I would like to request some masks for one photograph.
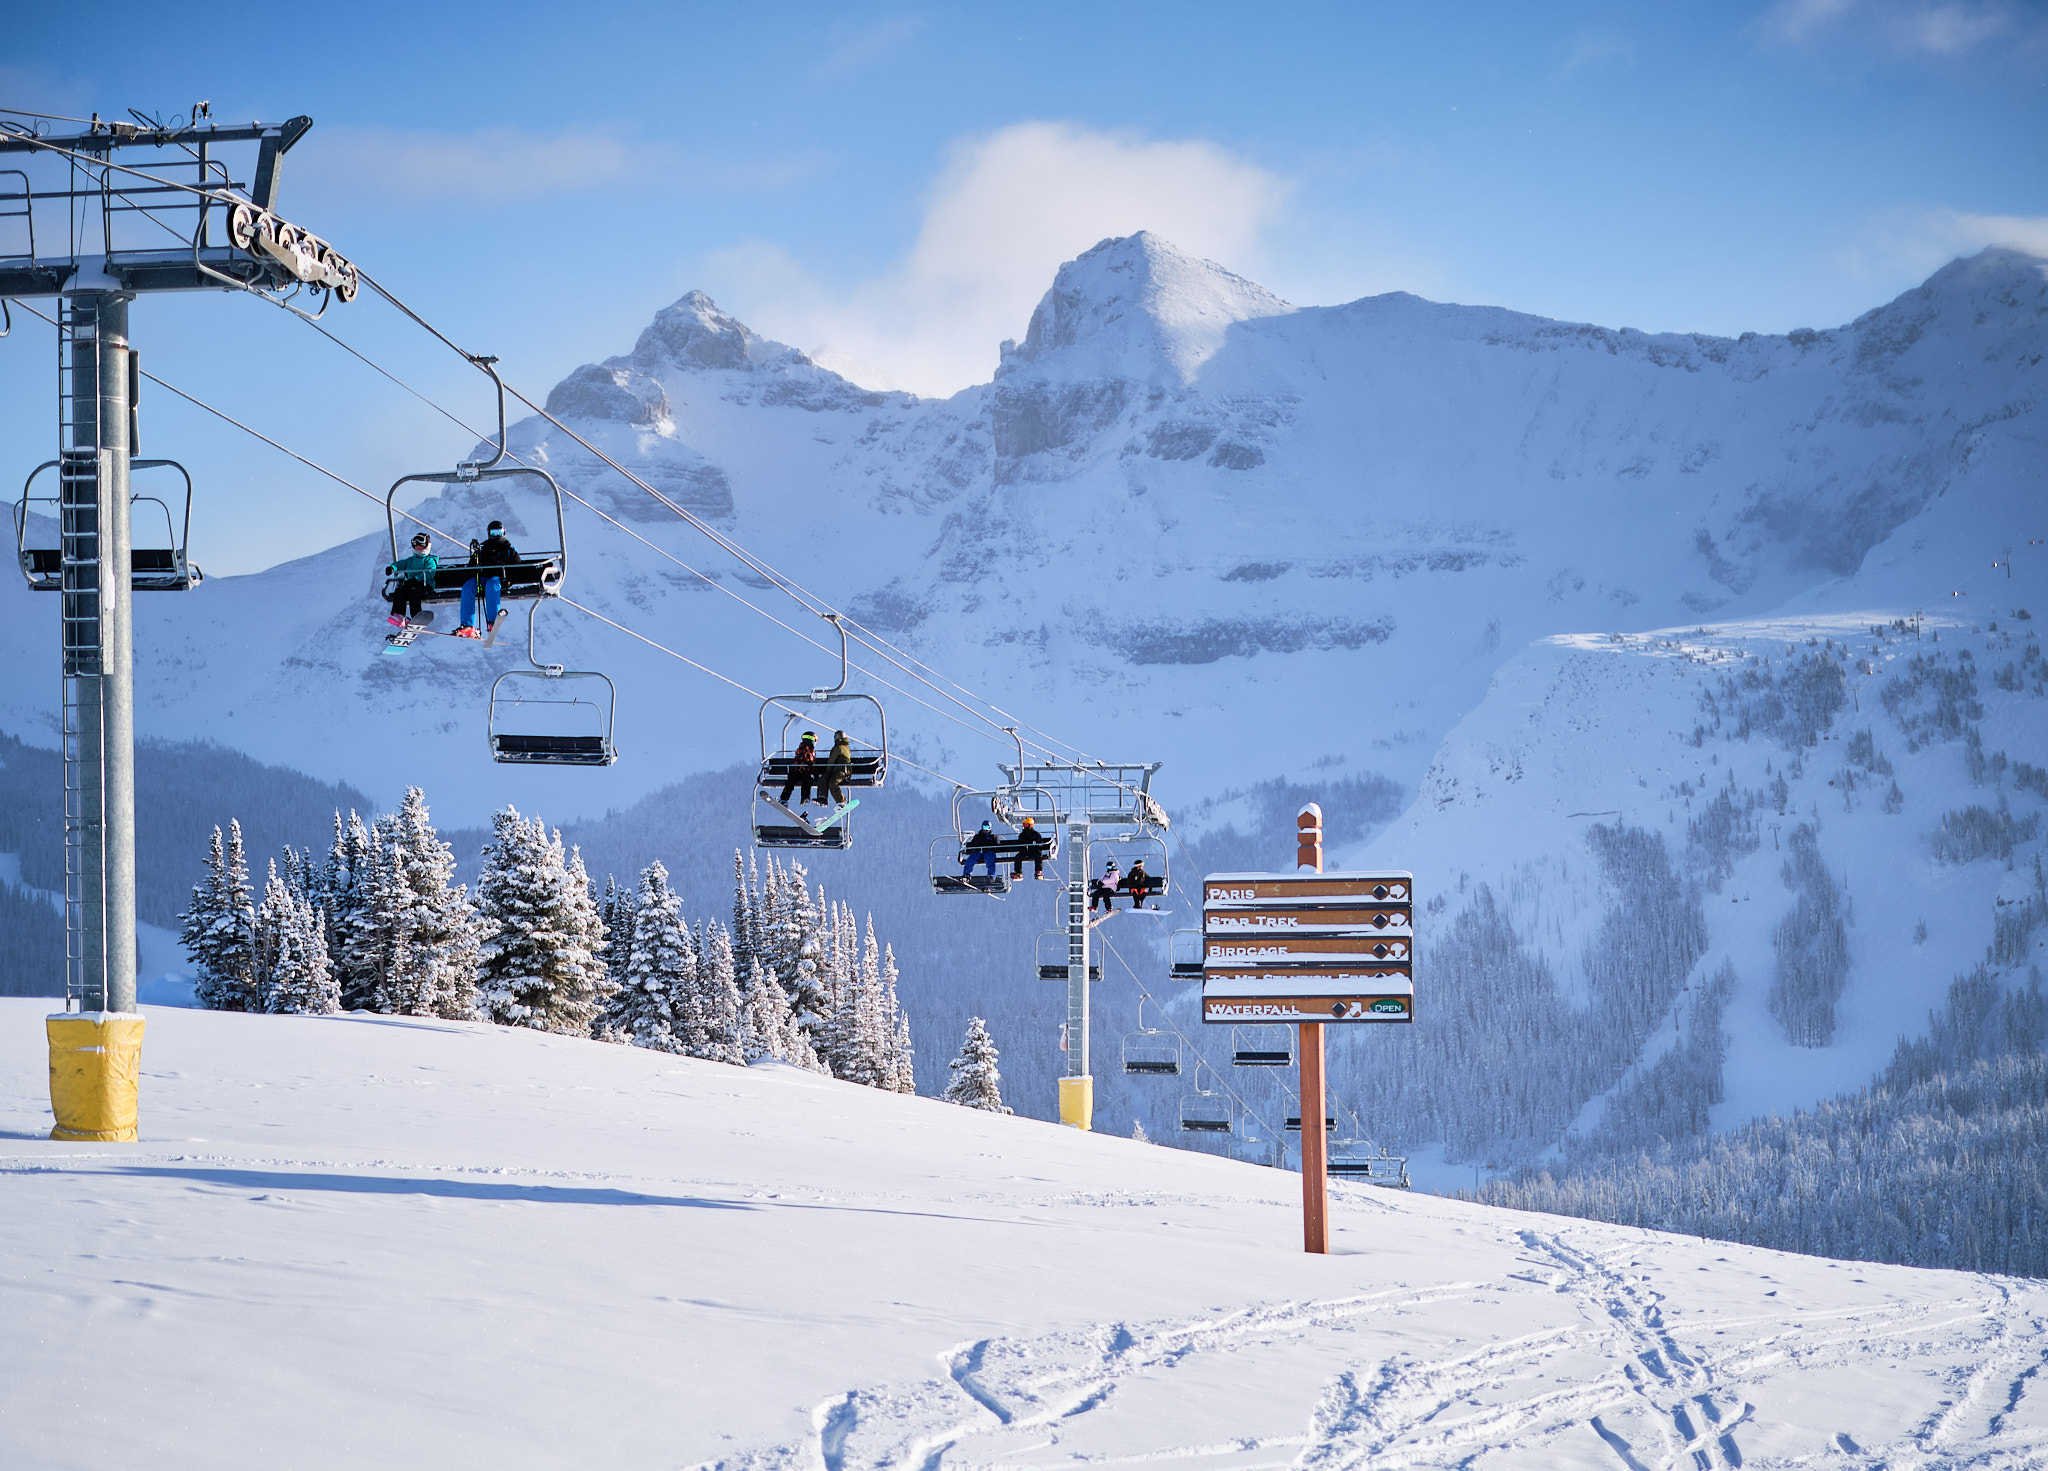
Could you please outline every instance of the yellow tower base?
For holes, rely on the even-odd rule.
[[[50,1059],[50,1093],[56,1124],[49,1135],[54,1140],[132,1142],[138,1139],[139,1060],[145,1020],[140,1014],[100,1012],[53,1015],[47,1018]]]
[[[1060,1122],[1085,1131],[1092,1129],[1093,1081],[1091,1076],[1069,1077],[1059,1078],[1059,1106]]]

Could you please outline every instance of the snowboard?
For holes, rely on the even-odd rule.
[[[387,621],[399,624],[399,631],[386,636],[385,654],[401,654],[413,644],[420,635],[425,634],[453,639],[461,639],[457,632],[434,629],[425,625],[432,615],[430,611],[422,614],[422,621],[415,622],[392,615]],[[481,638],[469,641],[487,649],[494,644],[499,630],[509,619],[509,610],[501,609],[497,620],[488,627]]]

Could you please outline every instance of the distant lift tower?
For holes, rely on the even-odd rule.
[[[1116,836],[1162,835],[1170,825],[1166,814],[1149,793],[1149,783],[1162,763],[1021,763],[999,767],[1007,779],[1005,808],[1017,817],[1032,816],[1038,823],[1063,825],[1067,867],[1064,901],[1068,992],[1065,1069],[1060,1084],[1060,1121],[1087,1130],[1092,1124],[1093,1086],[1090,1047],[1090,851],[1097,829],[1113,829]]]
[[[53,1101],[62,1138],[134,1138],[134,1063],[141,1042],[136,1007],[132,592],[187,589],[198,581],[176,526],[166,576],[158,549],[134,558],[130,519],[139,363],[129,335],[129,302],[145,292],[209,289],[352,299],[359,279],[354,267],[316,238],[277,218],[274,208],[282,156],[312,124],[302,116],[280,125],[215,126],[200,103],[187,124],[95,121],[87,134],[41,136],[14,125],[0,125],[0,155],[19,155],[23,167],[0,167],[0,298],[56,298],[58,325],[57,549],[31,547],[27,490],[14,511],[18,557],[31,587],[60,592],[66,890],[66,1012],[88,1013],[67,1027],[51,1021]],[[241,158],[254,144],[253,175],[238,181],[220,149]]]

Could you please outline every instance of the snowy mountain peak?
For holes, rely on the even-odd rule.
[[[694,290],[659,312],[638,339],[632,354],[633,365],[650,372],[665,367],[704,370],[752,371],[761,368],[811,364],[803,354],[785,345],[763,338],[723,310],[705,293]]]
[[[1220,347],[1228,330],[1238,322],[1290,313],[1294,308],[1267,290],[1212,263],[1189,255],[1149,231],[1105,240],[1060,268],[1054,283],[1035,310],[1023,343],[1005,342],[998,378],[1028,365],[1079,358],[1087,370],[1142,381],[1170,380],[1185,385]]]

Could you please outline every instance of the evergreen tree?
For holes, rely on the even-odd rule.
[[[205,879],[193,889],[193,899],[183,916],[181,938],[197,972],[195,992],[202,1005],[214,1009],[242,1011],[260,1009],[255,970],[255,915],[238,821],[231,821],[225,847],[219,827],[214,830]]]
[[[255,925],[258,987],[263,1010],[273,1013],[324,1014],[339,1010],[339,992],[329,968],[324,916],[280,874],[274,861]]]
[[[751,880],[748,863],[738,848],[733,853],[734,887],[731,936],[736,975],[743,977],[749,975],[756,960],[766,960],[761,950],[756,892],[759,886],[758,865],[754,867]]]
[[[598,1010],[603,989],[603,929],[578,860],[572,875],[558,832],[551,835],[541,821],[526,822],[510,805],[493,815],[493,840],[485,846],[478,886],[478,905],[491,936],[483,943],[477,981],[478,1005],[486,1020],[571,1035],[585,1034]]]
[[[730,941],[721,926],[707,923],[702,929],[696,949],[697,961],[690,983],[682,994],[677,1031],[682,1051],[691,1056],[740,1065],[746,1062],[740,995],[733,972]]]
[[[742,997],[743,1027],[749,1061],[768,1058],[819,1073],[827,1072],[790,1008],[786,992],[758,958],[752,962]]]
[[[946,1101],[995,1113],[1008,1114],[1012,1112],[1001,1100],[997,1048],[982,1019],[978,1016],[971,1018],[960,1054],[950,1065],[952,1077],[943,1095]]]
[[[375,1009],[391,1013],[465,1019],[476,1016],[476,977],[481,942],[489,931],[469,901],[465,886],[451,883],[456,866],[451,849],[436,836],[421,788],[409,787],[398,813],[376,825],[391,836],[382,860],[374,906],[390,937],[389,958],[375,990]]]
[[[633,929],[633,942],[624,984],[613,1000],[610,1013],[614,1029],[633,1045],[670,1053],[682,1050],[675,1003],[694,978],[696,956],[691,934],[681,917],[679,900],[669,885],[666,867],[657,860],[642,872]]]
[[[890,1026],[882,1080],[876,1085],[891,1091],[908,1095],[915,1095],[914,1054],[908,1017],[900,1003],[897,984],[899,976],[892,946],[884,945],[881,967],[882,1015]],[[873,918],[869,915],[867,948],[872,951],[874,945]]]
[[[604,895],[600,902],[600,916],[607,936],[604,957],[607,980],[606,1004],[593,1024],[593,1034],[605,1040],[627,1041],[626,1034],[618,1024],[615,1013],[626,984],[634,930],[635,897],[632,890],[621,887],[613,876],[608,875]]]
[[[388,970],[397,938],[393,925],[398,903],[391,891],[393,867],[385,822],[363,823],[359,819],[351,835],[353,892],[338,924],[330,923],[330,955],[337,958],[335,969],[346,1009],[378,1010],[378,991]]]
[[[567,894],[564,902],[574,910],[591,941],[589,953],[594,963],[594,989],[583,1031],[594,1032],[601,1024],[606,1006],[616,989],[609,967],[610,939],[596,890],[577,845],[570,845],[565,869]],[[558,830],[554,837],[559,844]]]

